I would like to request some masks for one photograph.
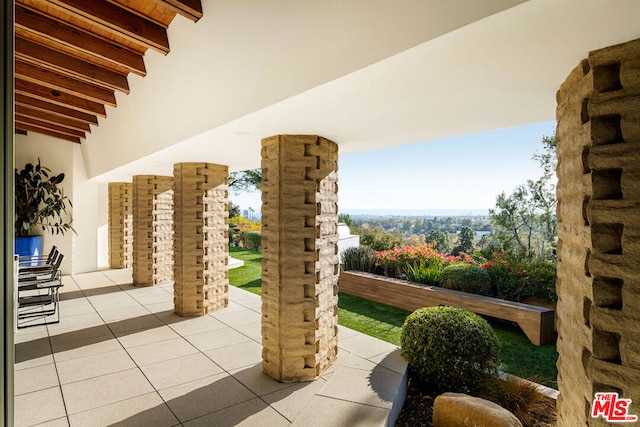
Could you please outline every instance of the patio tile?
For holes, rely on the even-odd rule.
[[[107,337],[106,339],[114,337],[112,331],[104,324],[94,326],[76,329],[53,331],[50,332],[50,339],[55,352],[56,350],[56,345],[66,343],[85,340],[90,338]]]
[[[14,335],[14,343],[17,344],[33,342],[44,339],[48,341],[48,332],[46,327],[42,326],[37,327],[22,329],[18,330]]]
[[[252,366],[230,371],[231,375],[258,396],[263,396],[283,389],[292,387],[294,383],[281,383],[271,378],[263,372],[262,364],[261,362]]]
[[[51,350],[51,346],[48,339],[46,340],[37,340],[38,344],[32,344],[28,342],[15,345],[14,367],[15,371],[45,365],[50,363],[54,363],[53,355]]]
[[[407,372],[407,362],[401,354],[401,349],[397,347],[397,349],[389,353],[385,353],[374,356],[368,359],[369,360],[378,365],[400,374],[403,375]]]
[[[59,308],[62,318],[66,318],[68,316],[72,316],[91,313],[96,313],[94,308],[86,297],[80,297],[82,298],[77,298],[65,300],[61,300]]]
[[[76,274],[71,276],[77,285],[83,289],[87,289],[95,287],[106,286],[110,286],[114,284],[110,279],[101,272],[92,272],[88,273]]]
[[[245,342],[212,350],[205,352],[206,355],[213,360],[220,366],[227,371],[235,370],[244,367],[251,366],[262,361],[262,346],[254,341]]]
[[[134,368],[128,370],[88,379],[64,385],[62,385],[62,389],[68,414],[70,415],[118,402],[125,401],[134,397],[150,393],[154,391],[151,385],[139,370]]]
[[[61,362],[93,355],[103,353],[105,353],[122,349],[122,347],[118,341],[112,336],[105,336],[101,337],[94,337],[87,339],[68,342],[57,342],[53,343],[54,357],[57,363]]]
[[[357,403],[338,400],[321,396],[314,396],[310,400],[304,411],[293,421],[292,426],[299,426],[303,427],[316,426],[347,427],[358,427],[387,426],[387,410]]]
[[[403,377],[399,374],[377,368],[371,371],[344,367],[340,367],[336,371],[327,381],[325,385],[318,394],[327,397],[389,409],[390,410]]]
[[[53,363],[45,365],[14,371],[14,391],[16,395],[20,395],[36,391],[58,386],[58,377],[56,371],[56,367]]]
[[[358,332],[354,330],[341,325],[338,325],[338,334],[339,340],[342,340],[359,334]]]
[[[67,315],[60,312],[60,323],[54,324],[50,324],[46,326],[50,334],[57,334],[86,328],[94,326],[99,326],[104,323],[100,316],[95,311],[74,315]]]
[[[163,341],[180,337],[175,331],[168,326],[163,324],[163,326],[140,330],[130,331],[122,331],[116,332],[116,336],[121,345],[125,348],[147,344],[160,341]]]
[[[136,363],[140,366],[147,365],[174,358],[196,353],[197,349],[190,344],[183,338],[177,338],[168,340],[155,342],[127,348],[127,351]]]
[[[367,359],[380,354],[393,351],[399,347],[364,334],[359,334],[357,335],[343,339],[339,339],[338,344],[339,347],[351,353],[355,353],[357,355]]]
[[[90,410],[71,415],[69,421],[71,427],[100,427],[108,425],[116,425],[119,427],[136,427],[140,426],[169,427],[178,424],[178,421],[157,393],[153,392],[148,394],[143,395]]]
[[[197,348],[202,351],[212,350],[252,340],[250,338],[228,327],[220,329],[186,336],[184,337]]]
[[[99,310],[99,314],[103,319],[106,322],[110,324],[115,323],[123,320],[134,319],[138,319],[142,318],[146,316],[151,316],[148,310],[144,306],[140,305],[128,307],[121,308],[113,307],[110,309],[104,310]]]
[[[34,425],[33,427],[69,427],[69,422],[67,417],[66,416],[57,419]]]
[[[110,270],[106,270],[102,272],[104,276],[114,283],[119,284],[128,284],[132,283],[132,271],[129,269],[114,269]]]
[[[335,368],[341,367],[371,371],[376,367],[376,364],[353,353],[348,353],[345,357],[341,359],[340,364]]]
[[[254,427],[262,427],[267,426],[272,427],[287,426],[291,425],[289,421],[261,400],[256,398],[204,416],[184,423],[185,427],[233,426]]]
[[[210,316],[202,316],[198,317],[180,317],[180,321],[171,322],[170,327],[179,334],[186,337],[191,335],[213,331],[223,329],[226,325]]]
[[[290,387],[262,396],[262,399],[289,420],[292,421],[304,413],[310,401],[325,384],[325,379],[319,378],[314,381],[299,383],[290,383]]]
[[[99,295],[89,296],[88,299],[97,311],[102,311],[111,310],[115,308],[135,307],[140,305],[139,303],[125,292],[119,291],[121,292]]]
[[[59,379],[61,384],[65,384],[86,379],[100,376],[130,369],[136,366],[124,349],[118,350],[105,353],[96,354],[80,358],[73,359],[57,363]]]
[[[254,322],[240,324],[238,325],[234,325],[233,328],[238,331],[252,339],[256,341],[262,341],[262,330],[261,321],[252,321]]]
[[[163,327],[165,324],[154,315],[145,310],[142,315],[124,319],[109,321],[108,325],[115,334],[132,331],[145,330]],[[124,314],[122,311],[120,315]]]
[[[159,303],[154,303],[152,304],[146,303],[145,306],[149,312],[156,314],[157,314],[168,311],[173,311],[174,309],[174,303],[172,299],[171,300]]]
[[[211,316],[223,322],[224,323],[233,327],[237,325],[261,321],[261,314],[245,307],[243,310],[232,311],[228,312],[223,310],[215,313],[212,313]]]
[[[147,378],[155,388],[159,390],[222,373],[224,371],[220,367],[201,353],[194,353],[194,354],[164,361],[144,366],[141,369]]]
[[[66,416],[65,407],[59,386],[54,387],[26,394],[16,396],[14,402],[14,424],[17,426],[29,426],[58,419]],[[34,403],[37,402],[37,410],[34,410]]]
[[[164,400],[181,422],[188,421],[202,416],[252,399],[257,396],[228,374],[224,373],[158,391]]]

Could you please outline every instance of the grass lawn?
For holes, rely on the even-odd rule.
[[[556,366],[557,356],[555,343],[537,347],[531,344],[527,338],[516,325],[506,322],[490,320],[502,346],[500,357],[501,361],[500,370],[522,377],[528,378],[557,389],[557,371]],[[339,324],[400,346],[400,339],[401,329],[405,319],[411,312],[342,293],[339,296],[339,307],[338,320]],[[261,294],[261,253],[230,247],[230,256],[244,261],[246,266],[228,271],[230,284],[257,294]]]

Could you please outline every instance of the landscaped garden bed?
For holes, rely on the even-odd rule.
[[[488,319],[500,344],[499,363],[497,369],[523,378],[527,378],[550,387],[557,388],[557,373],[556,366],[557,356],[555,343],[538,346],[534,346],[519,329],[511,323],[493,319]],[[340,292],[338,303],[339,307],[338,316],[339,324],[397,345],[401,345],[401,335],[402,327],[410,311]],[[435,393],[413,379],[410,371],[407,395],[403,409],[396,427],[410,427],[431,426],[431,412]],[[231,247],[230,252],[232,256],[245,261],[245,266],[229,271],[230,284],[257,294],[261,294],[261,252]],[[498,392],[511,393],[516,392],[525,397],[531,390],[521,388],[517,383],[510,382],[499,388],[490,387]],[[535,426],[553,425],[542,420]],[[534,406],[542,404],[533,400]],[[553,404],[547,408],[553,409]]]
[[[533,344],[538,345],[546,344],[554,341],[554,310],[542,307],[441,288],[434,286],[422,286],[403,280],[357,271],[342,271],[339,279],[340,292],[357,296],[411,311],[424,307],[446,305],[464,308],[476,313],[514,322],[518,324]]]

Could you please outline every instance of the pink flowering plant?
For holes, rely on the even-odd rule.
[[[492,291],[496,297],[514,301],[521,301],[529,297],[535,297],[547,301],[556,301],[557,297],[555,288],[556,278],[556,264],[551,261],[524,255],[514,255],[498,254],[480,266],[489,273],[491,279]]]

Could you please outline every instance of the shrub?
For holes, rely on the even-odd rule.
[[[244,248],[250,250],[257,251],[261,249],[261,242],[262,238],[261,231],[250,231],[245,234],[244,239]]]
[[[424,259],[420,259],[418,265],[408,265],[405,270],[407,280],[417,283],[433,286],[439,286],[440,284],[441,276],[443,268],[443,264],[434,262],[435,263],[428,264]]]
[[[510,255],[498,254],[481,266],[489,273],[493,291],[497,297],[513,301],[521,301],[528,297],[536,297],[546,301],[557,301],[555,283],[556,285],[556,263],[551,260],[546,260],[525,255]]]
[[[261,223],[251,221],[243,217],[235,217],[229,219],[229,243],[233,246],[245,248],[252,250],[258,250],[261,245],[261,235],[257,236],[255,235],[251,237],[252,241],[248,242],[246,241],[249,233],[254,232],[260,232],[262,227]]]
[[[418,309],[408,316],[402,328],[401,337],[402,354],[407,360],[412,372],[419,381],[436,392],[454,391],[467,392],[475,391],[483,379],[496,374],[499,361],[500,346],[495,333],[486,321],[479,316],[469,311],[455,307],[439,306]]]
[[[441,277],[441,286],[448,289],[482,295],[490,295],[491,283],[489,274],[485,270],[474,264],[457,263],[450,265],[443,269]]]
[[[371,248],[362,246],[358,247],[351,247],[342,252],[342,262],[345,270],[353,270],[373,273],[377,270],[376,265],[377,258],[375,253]]]
[[[418,246],[412,246],[398,247],[391,250],[381,251],[377,253],[378,261],[377,265],[384,274],[390,277],[401,278],[407,277],[407,271],[410,266],[419,266],[420,262],[424,262],[424,265],[427,267],[433,264],[446,265],[454,260],[454,257],[448,257],[438,252],[432,247],[428,245],[420,245]]]

